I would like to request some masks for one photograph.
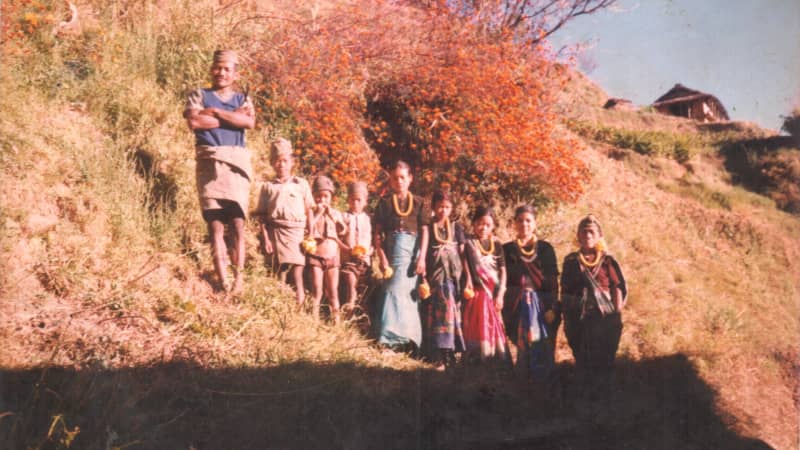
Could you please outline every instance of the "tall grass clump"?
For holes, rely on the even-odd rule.
[[[725,166],[732,175],[735,182],[753,191],[769,197],[782,209],[795,214],[800,213],[800,147],[792,146],[791,138],[783,137],[742,140],[727,143],[721,147],[720,153],[725,159]]]
[[[136,175],[133,161],[107,137],[93,128],[92,121],[69,109],[68,104],[45,99],[29,88],[22,88],[30,102],[10,102],[13,96],[4,94],[0,100],[0,108],[5,114],[4,126],[0,130],[3,140],[12,143],[3,147],[4,172],[8,205],[17,205],[26,217],[19,217],[24,222],[31,215],[42,210],[50,211],[67,220],[56,225],[69,235],[69,243],[81,239],[81,233],[91,236],[95,244],[108,241],[105,251],[123,258],[125,253],[149,246],[151,239],[148,232],[150,225],[146,205],[148,182]],[[56,242],[48,239],[48,244],[58,256],[59,250]],[[2,91],[13,88],[13,83],[3,83]],[[76,243],[75,249],[82,248]],[[60,110],[56,115],[53,110]]]

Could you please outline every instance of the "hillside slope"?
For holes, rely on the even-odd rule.
[[[238,303],[213,292],[207,282],[210,258],[201,247],[181,252],[157,243],[150,228],[154,220],[146,205],[148,183],[84,113],[39,98],[20,107],[2,102],[4,257],[0,335],[4,409],[11,413],[0,424],[3,436],[28,445],[63,442],[74,432],[76,447],[95,447],[108,438],[119,444],[138,442],[145,448],[200,442],[211,449],[235,437],[224,430],[269,423],[274,446],[324,446],[326,439],[301,434],[320,420],[341,446],[370,446],[395,429],[397,446],[422,442],[427,447],[451,441],[523,448],[539,441],[581,446],[597,426],[608,443],[649,447],[725,442],[732,446],[751,445],[737,436],[752,436],[779,448],[792,448],[797,435],[796,404],[798,273],[800,222],[756,195],[731,186],[709,155],[690,160],[694,173],[676,162],[588,141],[584,157],[594,173],[586,194],[577,204],[546,210],[541,217],[542,233],[563,257],[572,247],[573,226],[582,213],[592,210],[602,218],[611,249],[623,263],[632,287],[622,343],[619,389],[607,397],[578,398],[570,386],[559,400],[544,396],[504,370],[464,368],[451,375],[456,385],[402,355],[378,352],[352,328],[317,326],[288,307],[291,298],[267,276],[256,254],[250,256],[247,292]],[[540,427],[509,420],[501,411],[531,416],[530,407],[515,401],[521,388],[529,398],[555,407],[555,415],[536,414]],[[591,411],[601,402],[613,402],[621,416],[598,422]],[[616,434],[609,430],[644,414],[644,432],[629,427]],[[702,190],[712,188],[726,199],[727,208],[705,198]],[[559,356],[569,381],[569,354],[562,340]],[[645,402],[659,402],[674,394],[664,410],[654,413]],[[245,447],[257,445],[259,433],[233,440]],[[361,430],[358,423],[379,416],[375,431]],[[658,446],[646,434],[661,428]],[[474,420],[487,424],[480,430],[467,429]],[[190,424],[197,420],[212,431],[199,431]],[[276,400],[268,409],[257,399]],[[703,177],[703,188],[692,182],[692,177]],[[291,407],[298,398],[307,406]]]
[[[645,112],[604,111],[597,102],[603,90],[585,80],[563,104],[567,127],[587,147],[581,152],[592,173],[585,195],[575,204],[550,206],[540,211],[540,235],[554,244],[560,259],[573,249],[574,224],[588,211],[600,216],[612,252],[621,261],[631,287],[617,373],[610,379],[582,379],[575,372],[562,335],[559,343],[560,381],[552,386],[531,385],[523,373],[503,366],[464,366],[443,374],[410,357],[380,350],[359,333],[365,319],[337,327],[318,323],[292,308],[292,295],[269,275],[257,250],[255,223],[249,223],[246,291],[237,300],[211,289],[211,261],[204,226],[195,205],[191,141],[180,116],[182,104],[144,64],[141,72],[121,70],[107,57],[100,76],[52,86],[28,73],[15,79],[0,72],[0,220],[2,224],[0,290],[0,440],[13,448],[456,448],[796,448],[798,432],[798,335],[800,296],[800,218],[777,209],[774,201],[734,184],[723,149],[731,143],[773,137],[774,133],[744,123],[715,127]],[[263,139],[252,139],[258,173],[267,174]],[[130,46],[130,53],[150,44],[118,30],[117,42]],[[37,70],[61,70],[47,62],[30,61]],[[509,236],[505,219],[497,234]],[[267,136],[261,128],[250,136]]]
[[[732,183],[737,175],[728,171],[731,148],[744,152],[738,143],[775,139],[775,132],[745,123],[704,124],[645,111],[609,111],[580,95],[587,80],[579,76],[572,89],[578,93],[567,113],[584,124],[576,130],[588,138],[587,144],[595,150],[586,153],[595,174],[588,192],[576,206],[564,209],[547,218],[561,237],[570,235],[563,227],[566,218],[588,210],[605,217],[611,250],[623,261],[632,281],[631,307],[628,311],[622,350],[635,358],[656,354],[686,354],[702,375],[720,394],[720,407],[740,419],[754,433],[778,448],[795,448],[797,428],[798,310],[800,303],[800,278],[797,274],[800,251],[800,223],[797,216],[778,211],[771,200]],[[681,142],[687,148],[686,155],[640,155],[637,145],[628,145],[628,141],[636,141],[650,144]],[[587,129],[623,130],[619,134],[583,133]],[[784,150],[797,160],[800,150],[789,143]]]

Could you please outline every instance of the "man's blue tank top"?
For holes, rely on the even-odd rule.
[[[232,146],[245,147],[244,133],[244,129],[228,127],[224,125],[220,127],[206,130],[195,130],[196,140],[196,145],[201,146]],[[215,94],[213,89],[202,89],[203,106],[206,108],[213,107],[229,111],[233,111],[241,107],[245,101],[245,96],[241,93],[235,93],[228,101],[223,101]]]

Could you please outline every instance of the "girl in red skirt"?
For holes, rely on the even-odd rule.
[[[467,280],[464,294],[463,333],[468,355],[479,356],[481,360],[494,357],[500,359],[506,359],[506,337],[501,314],[506,286],[506,271],[504,254],[502,244],[492,235],[496,221],[492,209],[482,206],[477,208],[472,218],[473,236],[465,241],[464,252]]]

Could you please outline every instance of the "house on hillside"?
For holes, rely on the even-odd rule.
[[[715,96],[688,88],[680,84],[676,84],[673,88],[656,100],[652,105],[655,110],[663,114],[689,118],[704,122],[713,122],[725,120],[730,120],[725,108],[722,104]]]

